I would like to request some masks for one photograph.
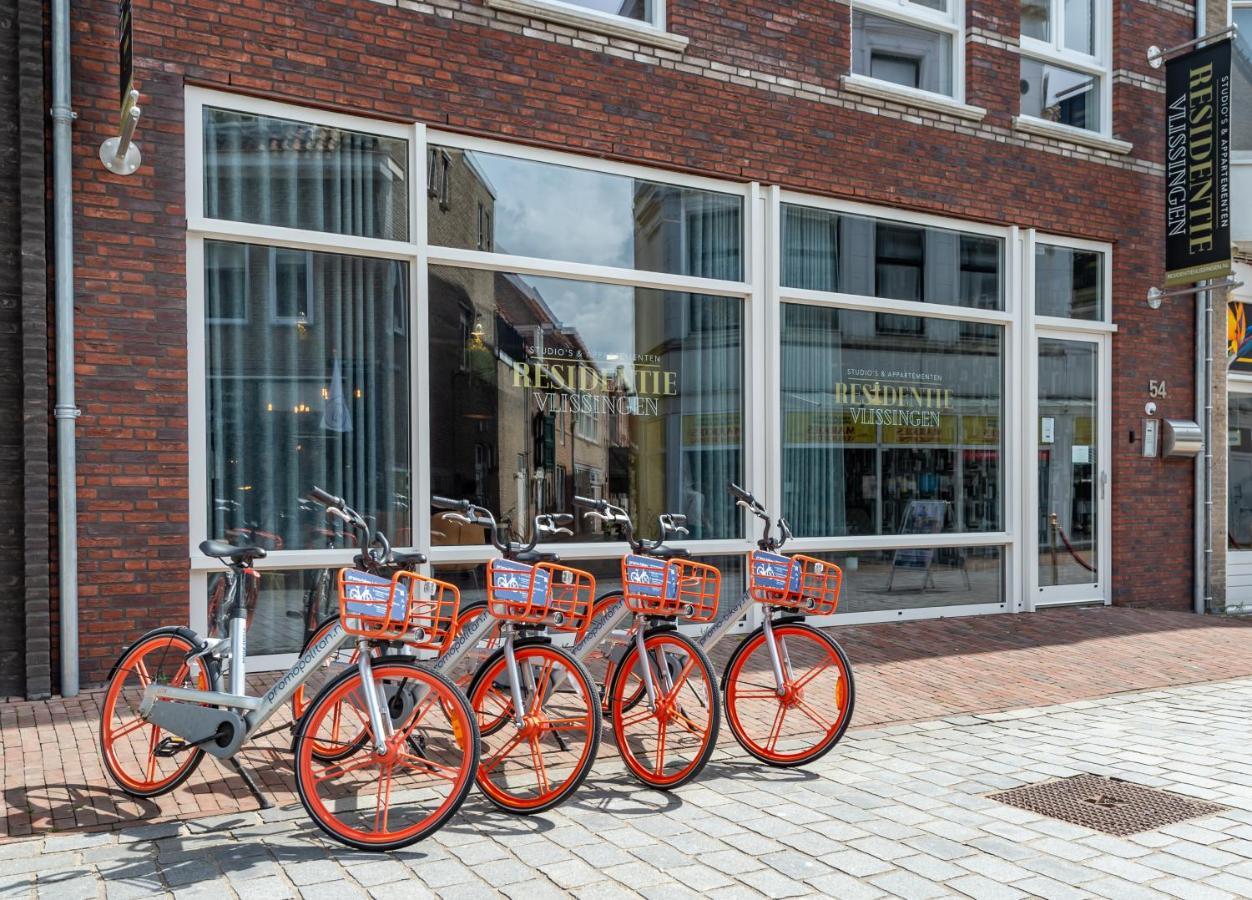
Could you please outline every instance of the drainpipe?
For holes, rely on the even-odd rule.
[[[1195,352],[1195,420],[1202,428],[1204,452],[1196,457],[1194,469],[1194,547],[1193,570],[1193,611],[1198,614],[1206,614],[1209,572],[1210,537],[1209,533],[1211,506],[1209,472],[1208,467],[1211,463],[1211,387],[1208,374],[1211,364],[1210,335],[1211,317],[1208,313],[1210,291],[1195,294],[1196,347]],[[1207,0],[1196,0],[1195,36],[1200,37],[1206,33]]]
[[[70,80],[70,19],[69,0],[51,0],[52,87],[52,158],[55,324],[56,400],[54,411],[57,438],[58,562],[61,694],[71,698],[79,693],[78,595],[75,421],[79,413],[75,403],[72,184],[72,123],[76,116],[71,107]]]

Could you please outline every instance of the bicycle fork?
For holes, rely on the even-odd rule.
[[[359,652],[357,666],[362,682],[362,690],[371,727],[374,737],[373,745],[376,753],[381,756],[387,753],[389,739],[393,736],[393,725],[390,714],[384,714],[386,699],[383,695],[381,686],[375,684],[373,677],[369,644],[362,640],[359,644]]]
[[[776,686],[776,692],[781,698],[787,694],[787,685],[794,679],[794,675],[786,646],[774,633],[771,615],[766,615],[762,624],[763,636],[768,652]]]

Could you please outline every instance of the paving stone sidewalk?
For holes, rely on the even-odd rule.
[[[383,856],[352,852],[325,841],[307,825],[299,807],[104,832],[57,835],[0,845],[0,896],[25,898],[238,897],[254,900],[285,897],[324,898],[500,897],[722,897],[939,898],[1185,898],[1252,897],[1252,679],[1237,679],[1007,712],[967,715],[851,732],[834,753],[805,770],[772,770],[746,763],[742,754],[722,749],[699,781],[671,794],[643,791],[602,758],[587,785],[564,807],[537,817],[499,816],[474,794],[457,819],[431,839],[404,852]],[[1119,839],[993,802],[990,792],[1079,773],[1108,775],[1229,806],[1220,814]]]
[[[1144,689],[1252,676],[1252,621],[1152,610],[1113,607],[838,627],[830,631],[844,645],[854,664],[858,694],[852,728],[945,717],[957,713],[1044,705]],[[237,775],[209,758],[178,791],[152,800],[135,801],[110,786],[98,752],[99,690],[68,700],[0,702],[0,764],[6,813],[0,820],[0,840],[75,829],[119,828],[133,823],[255,810],[256,805]],[[240,756],[281,806],[294,801],[288,732],[282,731],[249,744]],[[713,655],[719,669],[736,643],[727,639]],[[725,728],[722,745],[733,754],[739,752]],[[604,752],[610,759],[616,754],[609,739]],[[271,724],[282,727],[285,717],[281,713]]]

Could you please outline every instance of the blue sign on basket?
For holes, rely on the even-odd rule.
[[[549,572],[544,569],[537,569],[533,566],[508,560],[493,560],[491,566],[491,583],[494,600],[501,602],[524,605],[529,602],[539,606],[547,606],[550,596]],[[532,598],[530,591],[532,578],[536,581]]]
[[[666,579],[668,564],[664,561],[633,554],[626,557],[625,573],[629,584],[629,591],[632,595],[660,599],[664,588],[666,599],[673,599],[677,596],[678,581],[677,577]]]
[[[344,577],[342,589],[346,600],[346,610],[349,615],[364,616],[399,620],[405,618],[407,614],[409,591],[403,583],[395,583],[393,592],[393,582],[389,579],[362,571],[352,570]],[[387,606],[389,599],[391,603],[391,613],[387,614]]]
[[[763,590],[796,592],[800,591],[801,566],[793,566],[790,558],[782,555],[763,551],[754,551],[750,559],[752,581],[756,587]]]

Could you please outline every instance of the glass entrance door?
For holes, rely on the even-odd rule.
[[[1106,440],[1102,423],[1106,414],[1107,392],[1104,388],[1103,339],[1041,336],[1037,340],[1036,399],[1034,445],[1036,463],[1034,517],[1031,536],[1035,549],[1034,606],[1106,600],[1104,559],[1107,555],[1105,498],[1107,494]]]

